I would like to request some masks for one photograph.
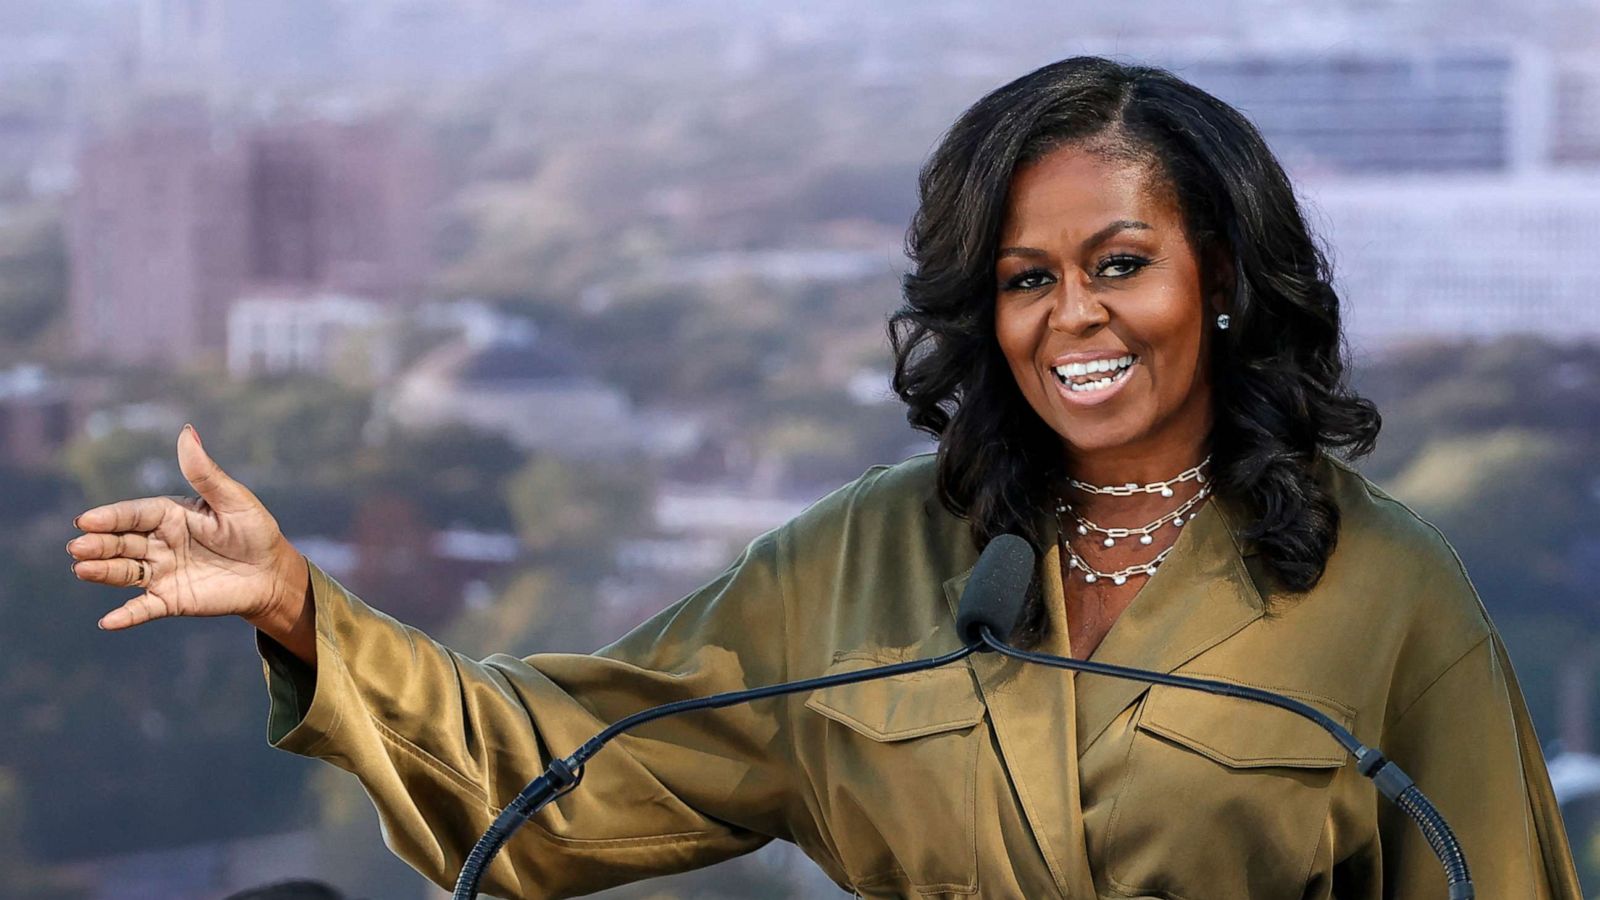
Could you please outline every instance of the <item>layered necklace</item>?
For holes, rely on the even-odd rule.
[[[1096,485],[1070,478],[1068,482],[1073,487],[1091,494],[1117,496],[1131,496],[1137,493],[1157,493],[1164,497],[1174,497],[1173,486],[1193,480],[1201,485],[1197,493],[1169,512],[1144,525],[1133,528],[1111,528],[1101,526],[1083,517],[1063,498],[1058,498],[1055,511],[1062,545],[1068,556],[1068,566],[1083,571],[1086,583],[1094,583],[1102,579],[1110,579],[1115,585],[1121,585],[1134,575],[1153,575],[1176,544],[1161,551],[1151,560],[1109,572],[1095,570],[1072,548],[1063,516],[1070,516],[1077,535],[1103,535],[1102,545],[1109,548],[1115,546],[1118,539],[1137,538],[1139,545],[1153,544],[1153,533],[1169,524],[1174,528],[1181,528],[1195,514],[1191,511],[1211,493],[1211,486],[1206,474],[1211,458],[1209,453],[1202,462],[1170,479],[1141,485],[1136,483],[1110,486]]]

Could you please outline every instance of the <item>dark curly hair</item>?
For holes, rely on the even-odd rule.
[[[1215,413],[1210,436],[1213,490],[1248,509],[1254,520],[1240,537],[1254,542],[1279,589],[1301,593],[1318,583],[1337,538],[1340,510],[1312,473],[1320,453],[1338,447],[1351,459],[1371,452],[1382,422],[1375,406],[1345,385],[1347,358],[1329,264],[1309,231],[1288,178],[1255,127],[1238,111],[1166,70],[1083,55],[1047,65],[984,96],[955,122],[920,171],[920,203],[906,237],[913,270],[903,278],[903,303],[887,322],[895,355],[894,390],[907,405],[910,424],[938,438],[938,486],[943,505],[970,521],[973,543],[980,548],[1001,533],[1017,533],[1041,548],[1035,524],[1040,499],[1052,496],[1067,463],[1060,439],[1034,412],[1023,397],[998,346],[994,327],[996,247],[1013,170],[1068,144],[1150,166],[1175,198],[1197,258],[1227,260],[1232,270],[1202,273],[1228,290],[1229,330],[1214,332],[1211,366]],[[1018,640],[1037,640],[1044,619],[1037,583],[1031,591]]]

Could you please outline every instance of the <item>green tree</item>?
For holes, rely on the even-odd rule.
[[[21,348],[37,340],[56,320],[66,305],[67,275],[66,250],[59,208],[36,206],[11,212],[0,221],[0,323],[0,341]]]
[[[599,574],[610,570],[613,548],[619,539],[649,531],[651,516],[649,475],[638,465],[577,462],[545,455],[532,458],[512,476],[507,486],[507,499],[521,542],[543,560],[574,574]]]

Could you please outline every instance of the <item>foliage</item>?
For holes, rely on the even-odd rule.
[[[1600,565],[1600,470],[1595,467],[1600,438],[1600,347],[1549,344],[1522,337],[1483,345],[1433,345],[1400,354],[1363,373],[1362,385],[1377,401],[1385,419],[1379,450],[1365,467],[1369,475],[1442,529],[1463,559],[1486,604],[1495,615],[1557,614],[1600,630],[1600,610],[1589,592]]]
[[[512,476],[507,486],[507,499],[521,543],[545,560],[578,572],[594,566],[609,568],[610,551],[619,539],[645,531],[650,497],[647,475],[634,465],[576,462],[548,456],[536,456]]]
[[[166,494],[178,488],[168,469],[176,470],[175,453],[176,435],[170,440],[148,432],[118,429],[96,439],[80,438],[67,445],[62,455],[62,466],[84,495],[94,505],[155,493]]]
[[[0,321],[5,325],[0,331],[0,341],[23,348],[35,340],[56,321],[66,307],[67,271],[66,249],[59,210],[51,207],[32,207],[8,212],[0,222]]]

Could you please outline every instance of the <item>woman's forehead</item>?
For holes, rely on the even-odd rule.
[[[1001,236],[1009,242],[1034,233],[1041,239],[1055,235],[1090,235],[1114,220],[1143,221],[1158,229],[1176,226],[1179,218],[1169,192],[1151,163],[1117,158],[1076,147],[1064,147],[1016,168],[1008,192]]]

